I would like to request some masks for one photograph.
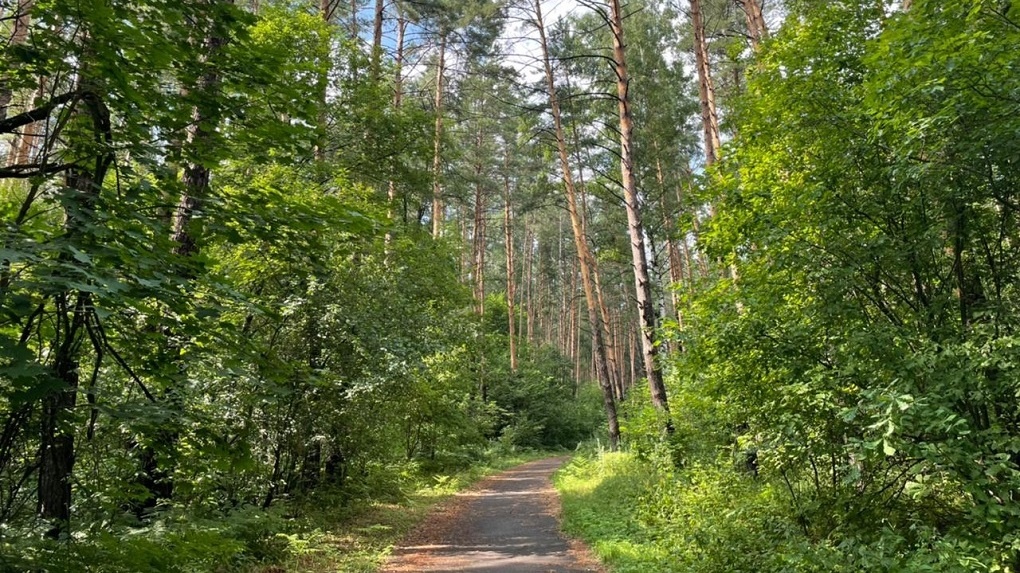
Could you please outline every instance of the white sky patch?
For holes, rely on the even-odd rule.
[[[533,0],[522,0],[526,7],[515,7],[510,10],[504,31],[496,44],[497,53],[501,54],[501,63],[517,70],[523,83],[533,83],[538,81],[544,73],[542,63],[539,35],[535,26],[530,22],[534,20]],[[405,79],[434,75],[434,66],[427,62],[437,49],[435,33],[414,24],[408,24],[405,34],[404,64],[402,74]],[[557,22],[566,17],[583,14],[589,11],[577,0],[541,0],[543,20],[547,31]],[[396,56],[397,34],[395,12],[388,4],[382,40],[383,49],[391,59]],[[362,24],[359,30],[360,41],[367,47],[371,44],[371,10],[364,8],[358,15]],[[447,72],[456,75],[459,64],[455,51],[447,51],[446,60]]]
[[[526,9],[515,8],[510,12],[506,29],[498,42],[498,48],[504,55],[504,63],[517,70],[525,82],[534,82],[544,74],[539,33],[533,22],[535,15],[530,0]],[[543,20],[547,33],[555,23],[564,18],[582,14],[589,11],[577,0],[542,0],[541,5]]]

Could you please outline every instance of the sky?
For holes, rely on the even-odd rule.
[[[501,50],[505,55],[505,63],[517,69],[527,81],[535,80],[542,72],[539,38],[535,27],[524,23],[522,15],[519,11],[510,15],[510,20],[499,43]],[[541,0],[544,21],[547,28],[551,28],[553,23],[569,15],[579,14],[587,11],[578,0]],[[397,39],[396,25],[392,8],[388,6],[383,41],[384,48],[392,55],[395,51]],[[412,59],[406,63],[405,73],[411,77],[424,72],[424,67],[421,62],[426,56],[429,50],[419,50],[417,54],[408,54]],[[361,10],[359,15],[362,25],[360,32],[363,41],[371,42],[371,21],[374,16],[371,5]],[[410,25],[405,36],[405,41],[428,45],[431,40],[426,31]]]
[[[511,14],[511,20],[500,43],[505,54],[507,63],[517,69],[525,80],[531,81],[543,74],[539,35],[536,27],[523,20],[534,17],[530,10],[528,14]],[[550,30],[554,23],[565,17],[579,14],[589,11],[577,0],[542,0],[541,5],[545,27]]]

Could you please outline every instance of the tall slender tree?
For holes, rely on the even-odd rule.
[[[567,145],[549,52],[545,26],[542,17],[541,0],[534,0],[534,23],[538,31],[549,106],[552,114],[562,179],[564,186],[567,209],[570,216],[571,226],[594,345],[597,376],[603,395],[603,402],[607,417],[611,447],[615,449],[619,441],[619,427],[616,411],[616,405],[609,372],[609,365],[598,303],[591,274],[591,262],[594,260],[587,245],[587,235],[584,229],[577,201],[577,194],[569,160]]]
[[[712,78],[710,58],[702,7],[702,0],[690,0],[690,10],[689,15],[693,31],[695,62],[699,87],[699,95],[701,106],[701,118],[703,129],[703,142],[706,165],[713,165],[717,160],[720,152],[721,142],[715,94],[715,88]]]
[[[640,203],[637,188],[634,163],[634,126],[631,108],[630,81],[627,68],[623,19],[619,0],[609,0],[609,26],[612,34],[614,69],[616,76],[618,110],[619,114],[621,183],[623,187],[632,257],[632,266],[636,292],[636,298],[644,364],[654,406],[669,416],[668,400],[661,369],[657,359],[658,348],[655,341],[657,325],[657,316],[654,307]],[[667,427],[671,432],[672,426],[667,417]]]

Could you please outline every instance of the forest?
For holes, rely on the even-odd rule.
[[[415,491],[445,491],[483,469],[552,450],[574,457],[557,475],[567,532],[586,540],[615,573],[1020,572],[1020,157],[1020,0],[0,0],[0,572],[193,572],[376,571],[378,560],[347,564],[361,540],[387,529],[363,516],[417,502]]]

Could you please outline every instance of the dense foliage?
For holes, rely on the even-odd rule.
[[[417,105],[386,104],[392,84],[330,18],[290,3],[271,3],[250,11],[225,1],[198,2],[3,2],[0,23],[10,39],[0,53],[0,123],[7,167],[0,168],[3,233],[0,274],[0,557],[4,571],[212,571],[278,561],[300,544],[282,534],[305,534],[294,525],[311,499],[327,499],[341,517],[345,507],[365,497],[395,498],[429,472],[467,467],[496,451],[569,447],[590,436],[598,421],[597,398],[578,386],[559,350],[518,335],[515,367],[509,365],[506,303],[493,294],[486,314],[477,315],[460,271],[460,240],[435,240],[406,207],[426,192],[431,115]],[[385,193],[387,179],[396,179],[405,216],[394,215],[396,200]]]
[[[916,2],[906,11],[871,2],[789,2],[783,27],[756,53],[745,90],[727,106],[731,137],[720,162],[702,176],[702,194],[713,210],[699,244],[722,268],[687,296],[688,312],[678,338],[686,352],[674,355],[673,400],[677,430],[668,449],[653,439],[636,442],[638,454],[659,464],[660,481],[646,488],[636,518],[648,543],[670,554],[677,571],[1013,571],[1020,565],[1017,538],[1020,467],[1015,330],[1017,326],[1017,120],[1020,109],[1015,2]]]
[[[350,521],[366,500],[405,501],[437,472],[460,470],[519,449],[571,448],[589,438],[627,452],[581,455],[562,476],[568,526],[587,536],[620,571],[1020,571],[1020,339],[1020,195],[1020,4],[1015,0],[712,0],[552,3],[526,0],[322,1],[0,0],[0,559],[9,570],[222,571],[301,566],[297,554],[315,535],[344,528],[317,522],[328,507]]]

